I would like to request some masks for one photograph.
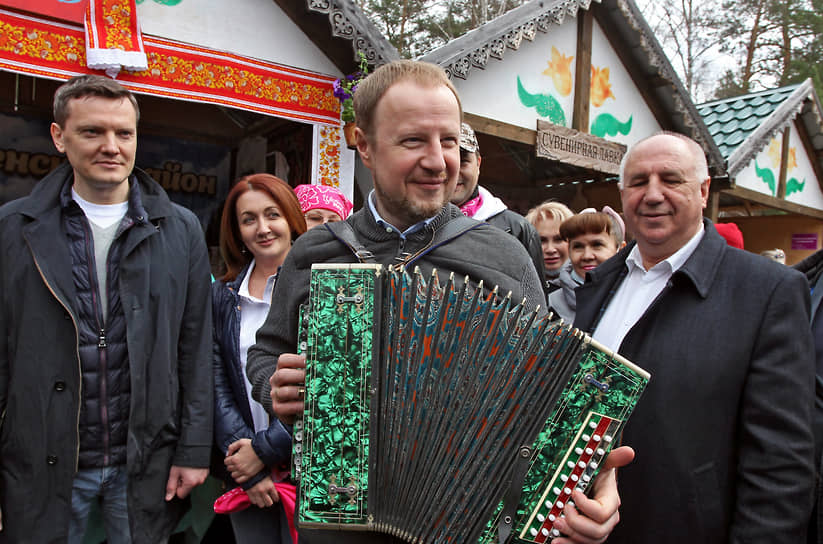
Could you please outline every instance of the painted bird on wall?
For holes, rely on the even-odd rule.
[[[520,77],[517,75],[517,87],[519,99],[524,106],[534,108],[538,114],[543,117],[547,117],[552,123],[564,126],[566,125],[566,119],[562,107],[556,98],[550,94],[530,93],[523,86]]]

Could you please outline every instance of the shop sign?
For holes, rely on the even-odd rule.
[[[791,250],[811,250],[816,251],[818,248],[818,235],[814,233],[802,233],[798,234],[792,234],[791,243]]]
[[[625,145],[544,121],[537,120],[537,140],[536,151],[538,157],[544,158],[612,175],[618,175],[620,163],[627,149]]]

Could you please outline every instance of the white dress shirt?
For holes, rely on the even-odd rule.
[[[249,292],[249,280],[255,267],[255,261],[252,260],[245,276],[238,290],[240,301],[240,325],[239,352],[242,371],[245,381],[246,390],[256,433],[269,427],[269,417],[264,407],[252,398],[252,386],[246,374],[247,356],[247,349],[256,342],[256,332],[265,321],[269,312],[271,297],[277,274],[268,277],[262,300],[252,296]]]
[[[704,234],[704,228],[701,221],[700,229],[687,243],[671,256],[646,270],[643,265],[642,257],[637,245],[632,248],[626,260],[628,272],[609,303],[592,336],[595,340],[618,353],[623,340],[628,332],[637,322],[664,288],[675,271],[682,267],[697,247]]]

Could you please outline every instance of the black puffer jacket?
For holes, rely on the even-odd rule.
[[[545,279],[544,264],[543,259],[542,248],[538,234],[534,227],[522,216],[510,210],[505,210],[493,216],[484,221],[510,234],[519,240],[527,251],[534,265],[543,286],[546,298],[550,292],[549,287]]]
[[[243,489],[249,489],[269,474],[273,468],[288,469],[291,455],[291,436],[279,420],[273,417],[268,428],[256,433],[246,391],[246,378],[242,371],[239,352],[240,316],[238,290],[248,270],[247,265],[234,281],[227,283],[217,280],[212,285],[212,300],[214,331],[213,368],[215,384],[215,441],[221,455],[218,463],[213,463],[213,472],[233,487],[238,485],[227,472],[222,462],[229,445],[242,438],[249,438],[257,455],[266,466],[261,472],[243,484]]]
[[[121,234],[133,224],[131,217],[145,214],[139,193],[139,186],[130,191],[129,203],[132,210],[125,217],[109,250],[107,262],[107,285],[104,291],[108,295],[106,321],[103,321],[99,286],[94,259],[94,242],[89,222],[79,207],[71,198],[68,185],[60,196],[64,211],[63,218],[72,265],[72,275],[75,286],[75,310],[78,316],[78,346],[81,366],[82,386],[81,390],[82,400],[79,427],[80,442],[78,468],[89,468],[125,464],[130,394],[130,384],[126,338],[126,326],[118,286]]]
[[[823,483],[820,479],[823,475],[823,375],[820,370],[823,366],[823,340],[818,333],[819,323],[815,322],[815,318],[823,301],[823,287],[820,283],[821,275],[823,275],[823,250],[814,253],[802,261],[794,265],[795,269],[805,274],[811,290],[811,305],[812,329],[815,345],[815,354],[817,362],[816,391],[814,418],[815,450],[817,462],[817,476],[815,505],[810,522],[807,543],[823,544]]]

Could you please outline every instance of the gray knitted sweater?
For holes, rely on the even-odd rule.
[[[256,343],[248,351],[247,373],[253,388],[253,398],[271,410],[269,378],[275,370],[277,358],[281,353],[295,353],[296,347],[298,307],[308,299],[311,264],[316,263],[352,263],[358,261],[350,250],[322,226],[309,231],[296,240],[280,271],[272,297],[271,309],[268,318],[257,334]],[[538,306],[545,307],[543,291],[532,261],[520,242],[506,233],[486,223],[434,249],[415,262],[426,278],[435,268],[443,280],[452,271],[457,279],[468,277],[473,285],[483,281],[484,287],[490,289],[497,285],[501,296],[511,291],[512,301],[526,300],[525,309],[531,310]],[[377,262],[387,265],[396,262],[395,257],[404,252],[414,253],[429,242],[438,228],[462,214],[456,206],[449,204],[425,228],[403,239],[396,231],[390,232],[378,225],[367,206],[347,218],[362,244],[373,253]]]

